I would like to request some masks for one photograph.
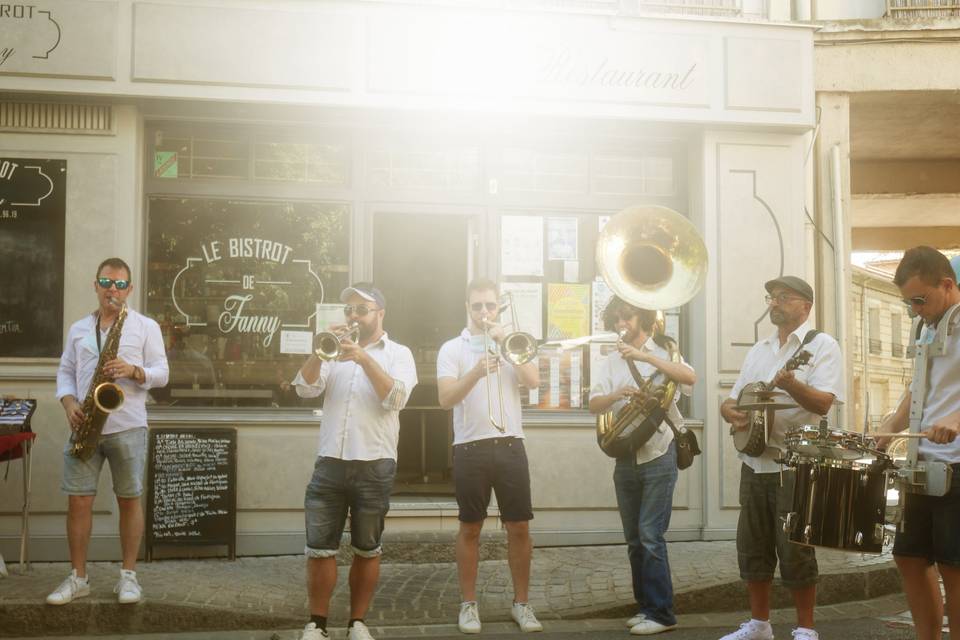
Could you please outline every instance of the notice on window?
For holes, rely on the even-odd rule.
[[[560,284],[552,283],[548,285],[548,299],[547,340],[559,340],[573,338],[588,335],[590,331],[590,284]]]
[[[510,294],[512,305],[501,318],[502,324],[507,325],[513,322],[512,330],[529,333],[537,340],[543,340],[542,317],[542,284],[537,282],[509,282],[501,284],[501,294]]]
[[[501,216],[501,274],[507,276],[513,275],[522,276],[543,276],[543,218],[538,216]]]
[[[578,261],[578,219],[574,217],[549,217],[547,221],[547,260]]]
[[[308,331],[298,331],[282,330],[280,352],[283,354],[296,354],[309,355],[313,349],[313,334]]]
[[[315,326],[315,333],[329,331],[332,326],[345,324],[345,319],[343,311],[346,305],[341,304],[335,304],[319,303],[316,305]]]

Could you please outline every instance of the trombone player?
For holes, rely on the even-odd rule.
[[[383,527],[395,476],[400,412],[418,381],[411,349],[390,340],[383,329],[386,301],[381,291],[366,281],[345,288],[339,299],[344,303],[345,324],[330,328],[341,341],[334,347],[323,346],[305,362],[294,381],[298,395],[311,398],[325,393],[318,454],[312,478],[305,491],[307,586],[311,618],[302,635],[302,640],[326,639],[329,604],[337,579],[336,558],[348,513],[351,519],[351,544],[354,554],[350,575],[350,617],[347,640],[372,640],[372,636],[363,621],[378,582]],[[357,341],[352,340],[355,325]]]
[[[456,557],[462,601],[458,622],[461,633],[480,633],[481,627],[476,592],[480,533],[493,489],[496,493],[501,518],[507,531],[509,564],[514,588],[511,616],[523,632],[541,631],[542,627],[528,603],[528,592],[532,551],[529,522],[533,517],[528,463],[523,442],[519,385],[532,389],[539,387],[539,373],[531,352],[525,362],[509,353],[503,359],[491,346],[502,352],[505,343],[514,341],[497,322],[502,307],[495,282],[482,278],[471,281],[466,289],[468,325],[460,335],[443,344],[438,355],[437,372],[439,403],[442,408],[454,410],[453,472],[460,524],[456,544]],[[532,337],[527,346],[532,347]]]

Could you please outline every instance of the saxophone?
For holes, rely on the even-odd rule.
[[[640,386],[629,402],[617,411],[608,411],[598,415],[596,421],[596,433],[598,444],[606,455],[615,458],[631,453],[633,444],[629,438],[630,434],[646,420],[652,417],[659,427],[657,418],[665,415],[673,401],[677,388],[677,383],[667,376],[665,384],[654,385],[652,375]],[[680,361],[679,352],[675,342],[671,338],[666,345],[670,361],[675,363]]]
[[[107,417],[122,406],[124,401],[124,393],[121,387],[106,376],[103,370],[106,363],[116,358],[123,326],[127,313],[127,307],[124,303],[105,340],[89,390],[82,404],[84,420],[80,427],[72,432],[70,454],[82,460],[88,460],[95,451]],[[99,326],[94,329],[99,331]]]

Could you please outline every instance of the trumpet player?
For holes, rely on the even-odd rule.
[[[67,533],[72,569],[71,574],[45,599],[48,604],[63,605],[91,593],[86,571],[86,556],[91,535],[93,503],[103,462],[109,463],[119,510],[119,528],[122,557],[120,577],[114,590],[121,604],[138,603],[143,595],[135,573],[137,555],[144,528],[143,512],[140,504],[147,448],[147,415],[145,405],[148,389],[166,386],[169,373],[161,329],[155,321],[129,308],[123,321],[115,358],[105,345],[133,288],[130,268],[121,258],[109,258],[99,265],[93,285],[98,304],[97,309],[70,326],[57,374],[57,394],[72,432],[78,432],[91,417],[83,411],[84,400],[100,366],[102,348],[109,359],[102,363],[102,378],[112,379],[123,391],[123,403],[106,418],[92,454],[87,460],[71,455],[72,442],[65,446],[62,489],[68,496]]]
[[[673,608],[673,589],[664,535],[669,526],[672,510],[672,497],[678,474],[673,430],[665,422],[669,419],[678,430],[684,421],[677,406],[675,395],[666,412],[666,417],[647,441],[627,454],[617,458],[614,473],[615,490],[630,562],[634,595],[638,610],[626,623],[633,635],[650,635],[674,629],[677,623]],[[663,382],[667,377],[677,383],[681,392],[689,396],[697,374],[680,356],[675,362],[668,353],[666,337],[653,334],[658,312],[638,308],[615,296],[604,310],[603,318],[606,328],[622,335],[616,353],[609,354],[594,373],[589,404],[590,413],[598,414],[625,406],[639,389],[638,378],[647,379],[658,375]]]
[[[327,639],[327,619],[330,601],[337,579],[336,557],[348,514],[351,520],[351,543],[353,559],[349,577],[350,591],[350,616],[347,640],[370,640],[372,636],[363,621],[379,579],[381,539],[396,471],[399,416],[417,382],[415,362],[410,349],[389,339],[383,328],[386,302],[382,292],[365,281],[345,288],[339,297],[344,306],[345,323],[330,328],[342,337],[337,353],[327,362],[315,354],[308,358],[293,382],[300,397],[324,396],[319,448],[314,471],[305,493],[307,588],[311,618],[302,635],[303,640]],[[349,334],[355,324],[356,342]]]
[[[459,511],[459,528],[456,544],[456,557],[462,601],[458,622],[461,633],[480,633],[481,627],[476,591],[480,532],[486,517],[492,490],[496,493],[501,519],[507,531],[509,565],[514,589],[514,601],[510,613],[522,632],[542,631],[542,627],[528,603],[528,591],[532,550],[529,521],[533,518],[529,471],[522,428],[519,386],[538,388],[539,372],[535,363],[511,364],[497,353],[507,336],[497,320],[501,310],[497,286],[493,281],[481,278],[470,282],[466,290],[468,325],[459,336],[444,343],[439,351],[437,369],[439,403],[442,408],[454,410],[453,474]]]

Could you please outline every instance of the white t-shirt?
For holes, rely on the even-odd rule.
[[[946,349],[944,355],[928,359],[928,381],[920,430],[925,430],[938,420],[960,409],[960,313],[954,319],[952,331],[946,340]],[[923,460],[939,461],[951,464],[960,463],[960,437],[951,443],[945,444],[937,444],[924,439],[919,440],[919,457]],[[936,327],[926,325],[917,343],[932,342],[936,334]]]
[[[616,390],[628,385],[637,387],[626,360],[618,352],[609,353],[600,363],[596,372],[592,372],[593,381],[590,392],[590,398],[608,395]],[[657,432],[641,447],[636,452],[636,463],[641,464],[657,458],[665,454],[674,438],[673,431],[664,419]],[[661,359],[669,360],[669,352],[649,337],[642,349]],[[677,406],[679,394],[675,394],[673,401],[666,414],[678,429],[683,425],[683,418]],[[636,361],[635,365],[639,373],[646,378],[660,371],[651,363]],[[608,410],[619,411],[626,403],[627,399],[620,399]],[[678,385],[678,392],[690,396],[692,388],[688,385]],[[662,374],[653,382],[660,384],[666,382],[665,378]],[[681,363],[692,369],[681,357]]]
[[[747,354],[737,381],[728,397],[736,400],[745,385],[755,382],[769,382],[795,353],[812,325],[806,322],[790,334],[785,344],[781,347],[777,332],[755,344]],[[797,380],[820,391],[833,394],[835,403],[845,401],[843,367],[843,361],[838,343],[833,337],[825,333],[820,333],[804,347],[812,356],[809,363],[793,371]],[[780,472],[781,465],[775,462],[785,448],[784,437],[788,429],[807,424],[818,425],[822,417],[799,406],[776,411],[771,435],[766,449],[760,456],[754,457],[741,452],[738,457],[756,473]],[[778,389],[779,393],[773,397],[778,401],[796,403],[784,390]]]
[[[523,438],[519,385],[514,366],[500,358],[500,376],[502,380],[503,402],[503,413],[501,417],[498,386],[500,381],[495,373],[488,374],[487,378],[481,379],[453,409],[454,445],[478,440],[508,436]],[[474,336],[465,328],[460,335],[444,343],[438,353],[437,370],[437,380],[444,378],[458,380],[471,370],[483,358],[482,335]],[[490,420],[491,408],[493,416],[506,431],[502,433],[494,427]],[[488,406],[487,380],[490,384],[490,401]]]

